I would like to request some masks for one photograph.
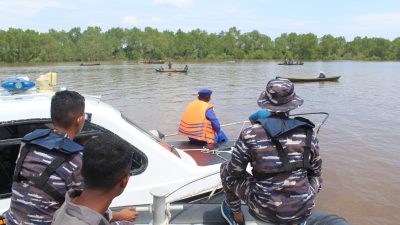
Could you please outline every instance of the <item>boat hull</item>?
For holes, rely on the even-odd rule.
[[[80,66],[98,66],[102,64],[99,63],[81,63]]]
[[[290,64],[282,63],[277,64],[280,65],[291,66],[302,65],[305,63],[296,63]]]
[[[166,62],[164,61],[144,61],[143,64],[163,64]]]
[[[169,69],[165,69],[163,70],[159,69],[155,69],[156,72],[165,73],[165,72],[168,73],[186,73],[189,71],[187,70],[183,70]]]
[[[293,82],[322,82],[326,81],[337,82],[341,76],[330,76],[332,77],[320,78],[304,78],[286,77],[276,77],[279,78],[287,79]]]

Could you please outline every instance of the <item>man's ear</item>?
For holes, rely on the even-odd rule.
[[[130,176],[128,175],[126,176],[125,176],[121,179],[120,183],[120,187],[123,188],[125,188],[127,186],[129,179]]]
[[[82,125],[80,124],[84,123],[85,117],[85,115],[82,115],[78,117],[77,117],[76,122],[78,125]]]

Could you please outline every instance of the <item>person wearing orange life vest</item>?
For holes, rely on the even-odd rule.
[[[198,91],[198,99],[193,101],[189,103],[184,112],[181,118],[178,134],[185,136],[189,138],[190,143],[204,146],[206,145],[210,148],[215,147],[218,143],[227,141],[228,139],[224,133],[221,129],[220,123],[216,117],[213,107],[209,102],[211,98],[212,91],[208,89],[202,89]]]

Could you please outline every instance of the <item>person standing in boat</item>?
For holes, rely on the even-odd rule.
[[[226,198],[221,207],[222,214],[231,225],[238,224],[244,224],[244,218],[241,209],[241,200],[248,205],[250,214],[262,224],[272,225],[277,224],[304,224],[315,205],[314,200],[321,187],[321,169],[322,161],[319,154],[318,140],[313,130],[315,124],[304,118],[289,118],[289,112],[303,104],[303,100],[294,93],[294,85],[287,79],[274,79],[268,82],[266,89],[260,96],[257,105],[268,110],[272,114],[265,118],[253,117],[257,122],[242,131],[239,138],[234,147],[231,160],[221,165],[221,179]],[[250,162],[252,169],[252,174],[246,173],[246,168]]]
[[[168,63],[168,69],[172,70],[170,69],[172,69],[172,64],[170,60]]]
[[[79,190],[71,190],[67,192],[65,202],[55,214],[53,220],[52,225],[62,225],[66,224],[83,225],[91,224],[96,225],[100,224],[109,225],[111,220],[111,213],[108,207],[115,197],[119,196],[124,190],[129,180],[129,173],[131,166],[133,153],[127,144],[119,140],[112,135],[101,135],[90,140],[85,144],[82,165],[82,173],[85,185],[83,191]],[[136,218],[139,214],[131,209],[135,214]]]
[[[181,118],[178,134],[185,136],[187,136],[192,144],[196,144],[206,146],[209,148],[215,148],[218,143],[227,141],[228,139],[222,130],[219,121],[216,117],[213,105],[209,103],[211,97],[212,91],[208,89],[202,89],[198,91],[198,99],[193,101],[189,103],[184,112]]]
[[[85,120],[85,98],[77,92],[65,90],[65,91],[56,92],[52,98],[50,113],[54,129],[38,129],[30,133],[23,137],[19,156],[17,160],[13,178],[11,201],[10,208],[4,215],[8,224],[14,225],[25,224],[31,224],[50,225],[55,212],[63,203],[65,199],[65,193],[70,189],[82,189],[84,184],[80,171],[82,164],[82,153],[83,147],[73,140],[83,127]],[[126,220],[126,218],[133,218],[133,213],[124,209],[124,211],[113,213],[113,219],[118,220]]]

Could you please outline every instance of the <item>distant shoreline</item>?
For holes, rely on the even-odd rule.
[[[277,64],[283,62],[278,60],[235,60],[235,63],[229,62],[232,60],[170,60],[173,65],[198,64],[204,64],[223,63],[235,65],[235,64],[246,63],[253,63],[251,62],[260,63],[264,62],[267,63],[275,63]],[[15,67],[38,66],[53,66],[62,65],[79,66],[83,63],[93,63],[95,62],[85,62],[77,61],[75,62],[35,62],[23,63],[19,62],[15,63],[8,63],[0,62],[0,72],[2,67]],[[112,61],[96,61],[95,63],[100,63],[99,67],[100,66],[105,65],[113,65],[130,64],[134,65],[139,64],[147,65],[150,67],[158,67],[160,66],[167,67],[168,61],[164,64],[145,64],[135,60],[114,60]],[[303,61],[305,66],[307,63],[324,62],[368,62],[389,62],[400,63],[400,61],[388,60],[315,60],[311,61]]]

